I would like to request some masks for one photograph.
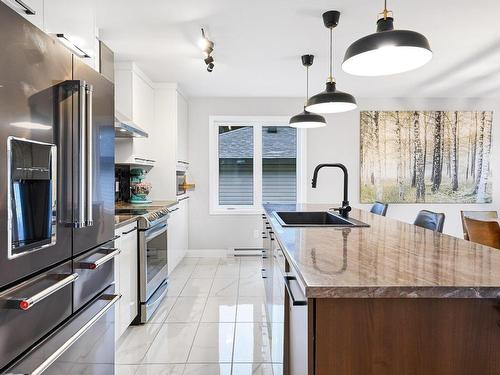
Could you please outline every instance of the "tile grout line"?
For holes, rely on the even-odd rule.
[[[232,353],[231,360],[230,371],[231,375],[233,373],[234,361],[234,356],[236,340],[236,333],[238,317],[239,295],[239,290],[241,275],[241,259],[239,259],[238,284],[237,282],[236,304],[235,319],[233,337]]]
[[[205,304],[204,304],[202,312],[198,321],[195,333],[193,337],[193,341],[191,342],[190,349],[189,349],[184,368],[183,373],[185,372],[185,368],[188,363],[194,344],[194,342],[198,333],[202,318],[206,308],[206,306],[208,302],[208,298],[213,285],[214,279],[215,278],[212,278],[212,282],[209,290],[208,295],[205,300]],[[217,266],[220,262],[220,257],[217,264]],[[193,271],[194,273],[194,268]]]
[[[166,320],[170,314],[173,308],[177,302],[180,292],[179,295],[175,297],[175,301],[168,313],[167,313],[165,318],[162,323],[148,323],[151,324],[159,324],[162,326],[158,330],[154,336],[153,340],[151,340],[151,342],[148,346],[143,357],[141,359],[138,365],[147,365],[144,361],[148,353],[159,334],[159,333],[163,327],[166,322]],[[187,280],[186,281],[181,289],[181,293],[183,289],[186,286]],[[134,374],[138,371],[138,367],[134,373]],[[199,263],[199,258],[198,261]]]

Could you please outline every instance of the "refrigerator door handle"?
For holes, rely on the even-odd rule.
[[[93,226],[93,109],[92,105],[93,93],[93,89],[92,85],[86,85],[85,93],[86,95],[86,135],[85,133],[86,141],[86,150],[85,154],[86,160],[86,181],[85,185],[86,193],[86,217],[85,226]]]
[[[87,196],[86,191],[86,132],[87,125],[86,106],[87,108],[86,99],[87,99],[86,92],[86,85],[85,81],[79,81],[79,85],[78,89],[79,93],[79,129],[78,140],[79,144],[78,146],[79,160],[78,183],[78,208],[77,219],[75,222],[75,227],[80,228],[85,227],[86,221],[86,200]]]

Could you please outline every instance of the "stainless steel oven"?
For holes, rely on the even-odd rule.
[[[150,213],[146,216],[141,217],[138,222],[139,238],[139,300],[140,311],[136,322],[141,323],[147,322],[165,296],[167,289],[167,277],[168,273],[167,260],[168,210],[164,209]]]

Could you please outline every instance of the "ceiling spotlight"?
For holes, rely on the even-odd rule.
[[[211,41],[206,37],[204,29],[202,27],[201,31],[202,33],[202,37],[199,42],[199,46],[201,49],[206,55],[207,56],[211,54],[213,50],[214,46],[214,42]]]
[[[207,64],[207,65],[214,62],[214,60],[212,56],[208,56],[208,57],[204,59],[205,64]]]
[[[207,70],[208,72],[212,72],[214,68],[214,63],[212,62],[208,64],[207,65]]]

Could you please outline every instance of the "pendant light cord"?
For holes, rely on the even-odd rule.
[[[385,20],[387,19],[388,15],[387,4],[387,0],[384,0],[384,6],[383,15]]]
[[[309,86],[309,66],[307,66],[306,69],[306,105],[307,103],[307,102],[309,98],[308,92]]]
[[[330,66],[329,77],[329,81],[332,82],[334,81],[333,76],[333,28],[330,28]]]

